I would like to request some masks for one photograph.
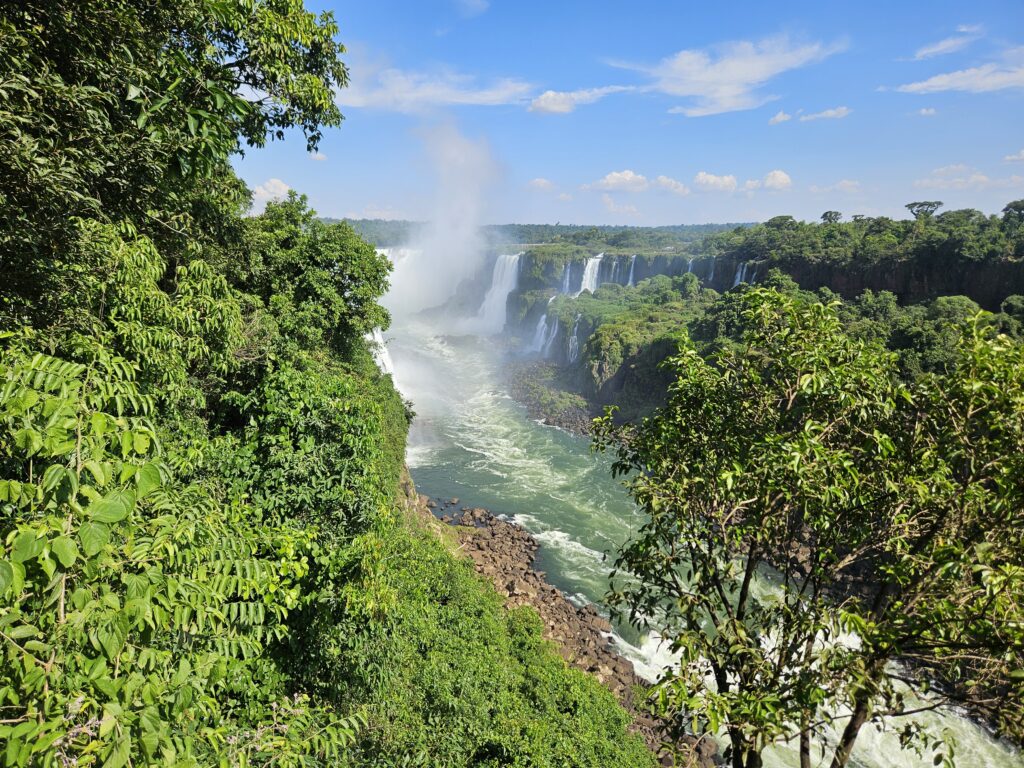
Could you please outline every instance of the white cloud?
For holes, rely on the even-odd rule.
[[[628,192],[640,192],[646,190],[650,183],[646,177],[629,169],[610,173],[600,180],[588,185],[584,185],[583,189],[595,189]]]
[[[686,185],[679,181],[670,177],[659,175],[654,181],[654,185],[662,189],[668,190],[674,194],[681,196],[685,196],[690,194],[690,190]]]
[[[326,155],[321,152],[317,151],[309,153],[310,158],[317,161],[325,161],[328,159]]]
[[[568,193],[560,193],[558,196],[558,200],[567,202],[573,199],[572,195]]]
[[[595,103],[610,94],[628,91],[635,89],[624,86],[606,86],[606,87],[568,91],[558,91],[550,90],[546,91],[532,101],[529,107],[529,111],[550,114],[564,114],[571,113],[578,105]]]
[[[536,189],[545,190],[551,190],[554,186],[553,182],[543,177],[533,178],[528,185]]]
[[[494,106],[520,103],[528,97],[533,88],[529,83],[513,78],[499,79],[482,85],[473,77],[445,69],[433,72],[414,72],[391,68],[382,69],[361,78],[357,67],[352,76],[352,85],[338,92],[338,103],[342,106],[369,108],[410,113],[421,112],[444,106]]]
[[[841,119],[847,117],[853,111],[844,105],[840,107],[829,109],[816,113],[804,115],[800,117],[800,121],[810,121],[822,119]]]
[[[915,52],[914,59],[921,60],[956,52],[964,48],[981,37],[982,26],[978,25],[960,25],[956,30],[959,34],[922,47]]]
[[[627,204],[619,204],[608,194],[606,193],[602,195],[602,201],[608,211],[612,213],[622,213],[632,215],[639,213],[635,207],[635,206]]]
[[[744,182],[743,189],[748,192],[752,192],[756,190],[761,188],[762,184],[761,180],[748,180]]]
[[[467,16],[474,16],[485,12],[489,7],[489,0],[456,0],[458,6],[461,12]]]
[[[756,108],[775,97],[760,93],[756,90],[778,75],[822,60],[844,48],[841,44],[826,45],[821,43],[795,44],[783,35],[755,42],[743,41],[724,43],[708,49],[685,49],[653,66],[616,65],[646,73],[655,81],[647,88],[671,96],[692,98],[692,104],[672,108],[669,112],[695,117]]]
[[[772,170],[764,177],[763,182],[765,188],[779,191],[789,189],[792,185],[792,181],[790,176],[782,170]]]
[[[860,191],[861,185],[859,181],[846,179],[842,179],[834,184],[825,186],[812,185],[809,189],[813,193],[818,194],[822,194],[838,192],[847,193],[852,193]]]
[[[1011,88],[1024,88],[1024,65],[995,64],[991,63],[976,67],[937,75],[922,81],[902,85],[895,89],[901,92],[921,94],[954,91],[977,93],[991,92]]]
[[[693,182],[695,186],[704,191],[718,191],[731,192],[735,190],[737,186],[737,181],[735,176],[731,175],[720,176],[700,171],[695,176]]]
[[[934,108],[922,108],[916,113],[922,116],[927,117],[931,117],[937,115],[937,110]]]
[[[288,184],[277,178],[271,178],[262,184],[258,185],[252,190],[253,198],[253,212],[258,213],[262,211],[268,202],[281,200],[286,197],[291,188]]]
[[[936,190],[981,190],[1024,186],[1024,176],[1016,175],[1005,178],[992,178],[977,170],[962,164],[957,164],[934,169],[928,177],[914,181],[914,186],[921,189]]]
[[[1024,162],[1024,148],[1017,153],[1004,156],[1003,160],[1007,162]]]
[[[769,125],[774,125],[791,120],[793,115],[787,114],[785,111],[781,110],[773,116],[769,121]]]

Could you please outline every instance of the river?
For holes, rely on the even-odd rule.
[[[536,422],[509,395],[503,379],[501,345],[494,339],[469,335],[451,336],[420,323],[399,322],[387,335],[389,355],[397,387],[412,403],[417,415],[410,433],[407,460],[420,493],[443,499],[458,498],[461,506],[481,506],[517,521],[540,541],[538,569],[545,571],[549,580],[577,602],[601,602],[615,550],[640,523],[640,516],[622,486],[610,476],[610,458],[592,453],[588,440]],[[956,765],[962,768],[1022,768],[1022,757],[956,712],[944,711],[917,715],[917,719],[935,734],[950,733],[956,741]],[[901,749],[896,735],[867,726],[862,730],[851,764],[863,768],[929,768],[933,760]],[[633,661],[639,674],[651,680],[673,659],[655,638],[641,638],[627,627],[618,627],[615,639],[622,653]],[[799,765],[795,745],[770,748],[765,754],[767,768],[788,768]]]

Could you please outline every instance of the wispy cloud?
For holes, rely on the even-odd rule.
[[[575,110],[577,106],[596,102],[610,94],[635,90],[631,87],[625,86],[605,86],[605,87],[567,91],[558,91],[550,90],[546,91],[532,101],[528,111],[552,114],[567,114]]]
[[[1003,160],[1007,162],[1024,162],[1024,148],[1017,153],[1004,156]]]
[[[695,187],[703,191],[733,192],[737,187],[737,178],[733,175],[717,175],[708,173],[704,171],[700,171],[695,176],[693,182]]]
[[[853,111],[844,105],[840,107],[829,109],[819,112],[801,116],[799,120],[803,122],[824,119],[841,119],[847,117]]]
[[[534,88],[520,79],[507,78],[481,83],[474,77],[446,69],[430,72],[407,71],[395,68],[386,68],[359,79],[357,70],[353,77],[351,86],[339,92],[338,103],[343,106],[412,113],[427,111],[437,107],[474,105],[479,106],[497,106],[524,102]]]
[[[628,169],[621,171],[611,172],[598,181],[583,186],[583,190],[600,190],[624,192],[641,192],[649,188],[651,182],[644,176]]]
[[[967,166],[963,164],[957,164],[934,169],[928,177],[914,181],[914,186],[921,189],[938,190],[977,190],[1024,187],[1024,176],[1016,175],[1003,178],[992,178],[976,169]]]
[[[323,153],[318,151],[309,153],[309,157],[313,160],[318,161],[325,161],[329,158]]]
[[[489,0],[456,0],[456,4],[463,15],[468,16],[475,16],[483,13],[488,9],[490,4]]]
[[[553,182],[543,177],[538,177],[533,179],[529,182],[529,186],[536,189],[543,190],[551,190],[554,186]]]
[[[628,204],[622,204],[618,203],[607,193],[602,195],[602,202],[607,210],[612,213],[618,213],[631,215],[635,215],[639,212],[635,206]]]
[[[918,110],[917,114],[921,116],[928,117],[936,116],[938,111],[934,108],[922,108]]]
[[[1024,47],[1003,50],[999,62],[992,62],[975,67],[939,74],[924,80],[897,86],[896,91],[907,93],[925,94],[952,91],[975,93],[991,92],[1012,88],[1024,88]]]
[[[809,188],[812,193],[817,194],[822,194],[838,192],[847,193],[854,193],[860,191],[862,185],[859,181],[847,179],[843,179],[833,184],[824,186],[812,185]]]
[[[961,25],[956,30],[958,34],[924,46],[915,51],[914,60],[922,60],[938,56],[954,53],[963,49],[981,37],[982,29],[981,25]]]
[[[758,89],[780,74],[820,61],[845,48],[843,43],[828,44],[820,43],[796,44],[783,35],[755,42],[739,41],[720,44],[707,49],[686,49],[666,58],[653,67],[618,62],[614,65],[648,74],[654,81],[645,88],[671,96],[691,98],[691,103],[673,108],[669,112],[694,117],[753,109],[771,100],[773,96],[760,93]]]
[[[782,110],[779,110],[773,117],[769,119],[769,125],[776,125],[788,121],[792,119],[792,115],[789,114]]]

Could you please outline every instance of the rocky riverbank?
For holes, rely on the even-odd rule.
[[[481,508],[460,507],[457,499],[438,501],[419,496],[420,507],[454,529],[460,552],[472,560],[478,573],[490,579],[509,607],[528,605],[537,610],[543,622],[545,637],[553,642],[568,663],[594,676],[617,696],[624,707],[635,716],[635,728],[655,751],[660,751],[663,741],[659,723],[643,710],[647,683],[636,674],[630,661],[615,652],[611,639],[612,625],[591,606],[581,608],[570,602],[562,592],[545,580],[545,574],[532,567],[539,545],[531,535],[518,525],[500,518]],[[663,765],[686,765],[709,768],[718,764],[717,747],[713,739],[688,741],[687,746],[693,755],[689,762],[673,763],[670,757],[664,757]]]
[[[585,398],[569,390],[558,381],[559,371],[556,365],[544,362],[535,361],[512,364],[507,369],[509,392],[513,399],[525,406],[531,418],[576,434],[585,435],[590,433],[594,416],[601,415],[594,410]]]

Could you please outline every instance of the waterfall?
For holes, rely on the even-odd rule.
[[[549,323],[548,312],[546,311],[538,321],[530,347],[531,352],[538,353],[546,357],[557,334],[559,326],[557,316],[554,323]],[[556,298],[553,295],[548,301],[548,306]]]
[[[688,263],[687,273],[692,273],[692,269],[694,258],[689,258]]]
[[[545,315],[546,332],[540,352],[543,357],[548,357],[552,346],[558,334],[560,326],[559,319],[556,317],[553,324],[548,323]]]
[[[631,258],[630,267],[627,285],[631,287],[635,286],[635,281],[634,277],[635,265],[637,257],[635,254]]]
[[[579,353],[578,328],[581,314],[577,314],[575,319],[568,346],[568,358],[570,363],[574,363],[578,359]]]
[[[572,262],[566,262],[563,269],[563,275],[560,293],[565,294],[570,294],[570,288],[571,270]]]
[[[506,308],[508,296],[518,285],[520,257],[523,253],[500,255],[494,265],[491,285],[477,314],[478,334],[496,334],[501,332],[504,327],[506,319]]]
[[[747,271],[748,263],[745,262],[736,266],[737,268],[732,288],[736,287],[742,282],[747,282]]]
[[[393,362],[387,347],[383,334],[380,328],[375,328],[371,333],[367,335],[367,339],[373,344],[372,352],[375,362],[382,372],[389,375],[394,375],[394,369]]]
[[[717,261],[717,257],[712,257],[712,261],[710,273],[707,279],[709,285],[713,283],[715,273],[715,269]]]
[[[599,279],[600,269],[604,254],[602,253],[588,259],[586,263],[580,289],[574,296],[578,296],[588,289],[592,294],[597,288]]]

